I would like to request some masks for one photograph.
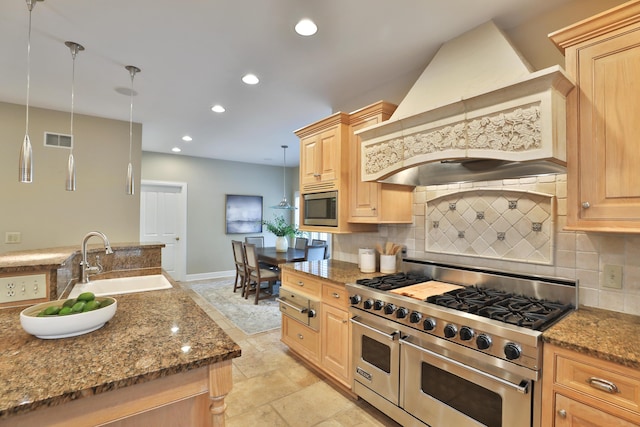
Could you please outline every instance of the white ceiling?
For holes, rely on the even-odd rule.
[[[184,155],[282,166],[282,144],[288,144],[287,166],[298,165],[299,146],[293,131],[341,109],[347,112],[383,98],[398,104],[442,43],[492,18],[500,28],[508,29],[533,16],[569,0],[136,0],[48,0],[37,3],[32,13],[31,70],[30,105],[70,112],[72,56],[64,41],[79,42],[86,50],[77,54],[75,76],[75,112],[128,121],[130,76],[123,66],[131,64],[143,69],[135,78],[134,121],[143,123],[143,150],[170,153],[173,146],[180,146]],[[26,97],[28,11],[25,0],[1,0],[0,11],[0,101],[24,105]],[[314,37],[301,37],[293,31],[294,24],[302,17],[312,18],[320,28]],[[258,86],[246,86],[240,79],[248,71],[262,79]],[[222,114],[211,113],[210,106],[221,103],[228,110]],[[186,133],[194,138],[189,144],[180,140]]]

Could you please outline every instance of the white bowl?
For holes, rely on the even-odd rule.
[[[96,330],[100,328],[115,315],[117,307],[117,300],[110,297],[95,297],[100,302],[108,300],[113,301],[110,305],[86,312],[72,314],[60,316],[51,316],[37,317],[38,313],[50,306],[61,306],[67,300],[59,300],[51,301],[35,305],[25,309],[20,314],[20,321],[22,326],[25,331],[39,338],[46,339],[52,339],[70,337],[85,334]]]

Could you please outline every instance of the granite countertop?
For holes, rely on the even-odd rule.
[[[62,339],[42,340],[27,333],[20,327],[19,314],[23,308],[0,309],[0,328],[3,332],[0,342],[0,419],[48,406],[63,404],[68,401],[182,372],[241,356],[241,348],[181,289],[176,287],[165,290],[117,295],[118,307],[115,316],[99,330],[80,336]]]
[[[636,316],[592,307],[581,306],[575,311],[544,332],[542,336],[544,342],[598,358],[640,370],[640,316]]]
[[[376,277],[383,274],[379,272],[373,273],[361,273],[357,264],[341,261],[329,259],[330,260],[310,261],[284,264],[280,267],[307,274],[341,284],[352,283],[359,279]]]
[[[56,268],[63,266],[66,260],[73,255],[80,253],[81,249],[80,245],[73,246],[17,251],[0,254],[0,272],[7,271],[32,270],[35,268],[47,269]],[[129,243],[120,243],[110,244],[113,250],[124,248],[129,249],[163,247],[163,243],[150,243],[133,242]],[[99,250],[104,250],[103,244],[88,244],[88,251]]]

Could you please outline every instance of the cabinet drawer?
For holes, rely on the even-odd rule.
[[[282,320],[282,341],[294,350],[306,357],[315,361],[319,361],[320,345],[319,333],[298,322],[295,320],[283,315]]]
[[[556,395],[554,427],[577,426],[605,426],[628,427],[638,426],[636,425],[595,408],[558,394]]]
[[[331,305],[335,307],[344,309],[348,309],[349,303],[348,293],[344,286],[335,285],[326,283],[324,282],[322,290],[322,301],[327,304]]]
[[[588,360],[580,361],[566,355],[558,355],[556,359],[556,375],[555,382],[571,389],[588,395],[617,406],[640,413],[640,375],[632,370],[616,365],[609,366],[607,362],[594,359],[593,364]]]
[[[289,288],[295,292],[301,292],[311,297],[317,297],[314,299],[319,299],[321,295],[321,290],[322,286],[320,281],[315,279],[308,275],[283,269],[281,273],[282,275],[282,284],[285,288]]]

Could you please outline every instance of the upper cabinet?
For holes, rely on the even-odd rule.
[[[412,214],[413,186],[409,186],[362,181],[361,160],[361,137],[355,133],[363,129],[380,123],[388,119],[393,114],[397,105],[381,101],[351,113],[350,117],[349,188],[349,206],[350,212],[349,221],[357,223],[412,223]]]
[[[549,35],[558,48],[565,52],[567,72],[575,79],[576,88],[567,99],[567,152],[568,186],[567,229],[591,231],[636,233],[640,232],[640,174],[637,169],[640,162],[640,119],[640,0],[629,2]]]
[[[350,114],[339,112],[294,132],[300,139],[300,195],[330,191],[338,191],[338,227],[304,225],[301,219],[301,230],[340,233],[376,231],[379,223],[412,223],[413,186],[361,182],[360,154],[360,138],[354,132],[379,123],[388,119],[395,109],[395,105],[381,101]],[[300,208],[300,216],[304,219],[304,202]]]
[[[346,175],[342,173],[344,159],[348,157],[348,146],[349,118],[348,114],[339,112],[327,118],[294,132],[301,140],[300,157],[300,185],[301,193],[309,193],[323,191],[333,191],[338,189]],[[344,170],[346,171],[346,164]]]

